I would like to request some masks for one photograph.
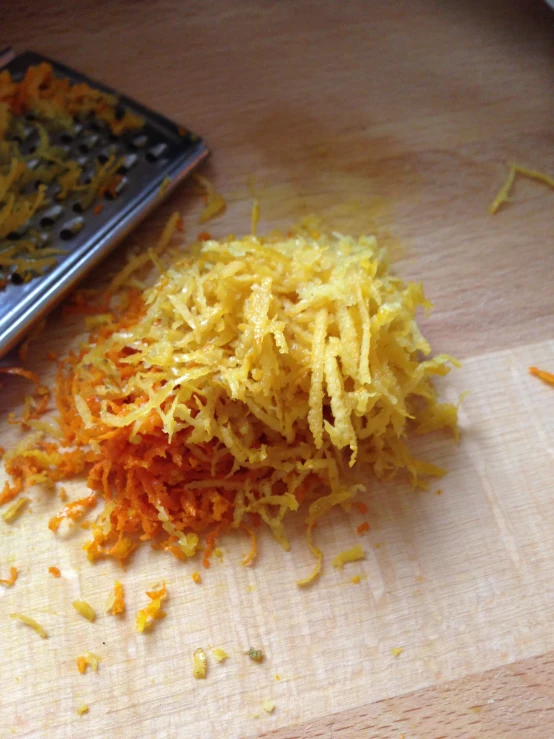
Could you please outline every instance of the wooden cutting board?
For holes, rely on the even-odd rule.
[[[460,410],[461,444],[440,437],[418,440],[417,451],[450,472],[427,492],[414,493],[403,483],[369,485],[369,534],[356,537],[360,514],[336,514],[316,532],[327,562],[321,580],[309,590],[298,590],[294,581],[312,568],[300,519],[290,527],[292,553],[284,553],[269,536],[261,536],[259,561],[249,569],[240,564],[249,542],[239,536],[223,540],[222,553],[197,586],[190,577],[197,564],[181,564],[145,547],[123,571],[109,562],[90,566],[80,548],[86,532],[56,538],[47,528],[47,518],[61,507],[58,498],[34,490],[32,508],[12,527],[0,520],[0,578],[15,564],[21,573],[13,589],[0,588],[1,678],[0,723],[4,737],[149,737],[398,738],[554,736],[554,483],[554,389],[527,374],[529,364],[554,370],[554,194],[534,182],[518,181],[512,203],[493,218],[486,209],[504,178],[507,158],[554,173],[553,97],[554,15],[541,2],[317,2],[291,3],[253,2],[89,2],[67,6],[24,0],[16,8],[0,7],[0,41],[42,52],[101,79],[205,134],[214,154],[206,172],[230,200],[227,215],[210,225],[213,234],[247,231],[253,191],[262,201],[262,228],[284,225],[309,212],[325,213],[331,225],[350,231],[376,230],[395,252],[400,275],[423,281],[436,309],[422,324],[436,351],[453,353],[465,361],[441,386],[447,400],[469,390]],[[193,186],[182,187],[84,285],[99,285],[121,264],[126,249],[149,245],[173,209],[184,213],[187,233],[194,236],[201,204]],[[80,335],[79,323],[64,323],[57,311],[29,352],[27,365],[51,379],[47,351],[64,352]],[[163,579],[168,587],[167,617],[147,636],[134,631],[134,613],[146,603],[145,589]],[[0,445],[9,447],[19,437],[6,416],[20,407],[25,383],[9,378],[2,383]],[[191,654],[199,647],[221,646],[231,655],[223,666],[211,660],[206,681],[192,678]],[[125,584],[129,614],[120,620],[104,614],[103,605],[117,577]],[[355,543],[362,543],[367,558],[338,572],[329,565],[332,556]],[[47,641],[7,617],[14,610],[36,617],[48,631]],[[87,649],[102,656],[99,672],[79,675],[75,658]],[[76,614],[70,603],[81,596],[95,606],[99,618],[91,625]],[[243,655],[250,646],[263,647],[267,659],[258,666]],[[271,715],[261,708],[265,698],[276,703]],[[50,564],[62,569],[60,580],[47,573]],[[88,703],[90,712],[78,718],[76,708]]]

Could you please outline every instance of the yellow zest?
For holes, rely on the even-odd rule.
[[[391,650],[392,656],[396,658],[397,657],[401,655],[404,651],[404,649],[400,647],[396,647]]]
[[[10,524],[14,523],[24,511],[27,505],[30,501],[30,499],[26,497],[21,497],[16,500],[2,515],[3,520],[7,523]]]
[[[516,179],[516,175],[520,175],[540,182],[554,190],[554,179],[548,175],[539,171],[530,169],[514,163],[508,163],[509,173],[506,181],[501,188],[489,208],[490,214],[495,214],[503,204],[509,200],[509,196]]]
[[[101,661],[101,657],[91,652],[87,652],[77,658],[77,666],[78,670],[81,674],[85,673],[88,666],[90,666],[93,671],[97,671],[99,662]]]
[[[87,704],[83,704],[77,708],[77,713],[80,717],[81,716],[88,713],[89,711],[89,707]]]
[[[207,672],[207,662],[205,653],[202,648],[197,648],[193,654],[193,677],[196,679],[205,679]]]
[[[10,618],[17,619],[37,632],[44,639],[48,638],[46,632],[42,626],[38,622],[32,618],[18,613],[10,613]]]
[[[332,565],[342,571],[343,568],[346,563],[357,561],[365,558],[365,554],[361,545],[356,545],[350,549],[339,553],[332,561]]]
[[[161,588],[155,591],[147,591],[146,594],[151,601],[146,608],[139,610],[136,619],[136,631],[141,632],[150,629],[154,621],[165,617],[166,613],[161,608],[162,602],[167,595],[165,582]]]
[[[87,602],[83,600],[75,600],[72,604],[76,611],[84,618],[93,623],[96,617],[95,612],[91,606]]]
[[[225,212],[227,205],[225,200],[221,194],[217,192],[214,186],[207,178],[200,175],[194,175],[194,179],[200,184],[204,192],[206,204],[199,217],[199,223],[203,224],[211,220]]]
[[[273,712],[275,708],[275,704],[272,700],[268,699],[267,699],[263,701],[262,702],[262,709],[268,713],[272,713]]]
[[[228,659],[228,654],[221,648],[217,647],[213,649],[212,648],[212,653],[217,662],[221,663]]]
[[[197,571],[196,571],[192,573],[192,579],[196,584],[200,584],[202,580],[201,577],[200,573]]]

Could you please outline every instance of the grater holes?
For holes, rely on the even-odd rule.
[[[150,162],[154,162],[158,161],[163,154],[167,151],[168,147],[167,143],[161,142],[149,148],[146,154],[146,160]]]
[[[85,220],[81,217],[77,217],[66,223],[63,227],[60,232],[60,238],[65,241],[67,241],[71,239],[79,233],[85,225]]]
[[[40,223],[41,227],[45,228],[53,226],[58,219],[63,215],[64,209],[61,205],[55,205],[47,210],[40,219]]]
[[[69,133],[65,132],[67,133],[63,133],[60,137],[60,142],[63,144],[70,145],[73,141],[73,136]]]
[[[113,200],[117,199],[128,185],[128,179],[122,176],[118,183],[114,188],[107,191],[104,196],[106,200]]]
[[[85,210],[80,202],[76,202],[72,205],[72,209],[75,213],[80,214],[84,213],[84,209]]]
[[[118,174],[125,174],[129,172],[138,162],[139,158],[137,154],[128,154],[124,159],[121,165],[118,170]]]
[[[143,134],[138,134],[131,139],[130,143],[131,147],[135,149],[139,149],[143,148],[147,145],[149,140],[147,135]]]
[[[18,286],[23,284],[24,282],[24,278],[18,273],[16,272],[11,275],[10,279],[13,284]]]

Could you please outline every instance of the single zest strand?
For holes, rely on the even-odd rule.
[[[241,528],[246,531],[249,535],[251,540],[251,549],[247,556],[241,561],[244,566],[250,565],[249,564],[254,561],[257,555],[257,542],[255,533],[249,528],[245,525],[241,523]]]
[[[508,201],[510,194],[515,182],[516,175],[520,175],[544,184],[549,188],[554,189],[554,178],[540,171],[527,168],[512,162],[508,163],[509,171],[507,179],[498,192],[495,198],[489,207],[489,212],[494,215],[504,203]]]
[[[10,587],[14,585],[17,580],[18,576],[18,571],[16,567],[12,566],[10,568],[10,574],[9,578],[5,579],[0,579],[0,584]]]
[[[548,384],[554,385],[554,373],[549,372],[538,368],[532,365],[529,369],[529,373],[539,378]]]

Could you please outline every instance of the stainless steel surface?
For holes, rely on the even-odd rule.
[[[34,323],[42,317],[96,264],[158,204],[209,154],[203,141],[162,116],[117,93],[122,107],[140,115],[145,119],[144,128],[115,137],[108,127],[93,119],[75,122],[72,130],[62,129],[49,135],[53,143],[65,147],[69,159],[76,159],[83,165],[83,176],[97,164],[113,155],[124,158],[120,171],[122,178],[114,198],[108,193],[102,200],[102,209],[97,208],[98,199],[83,211],[77,198],[69,198],[58,203],[55,199],[56,184],[48,185],[49,205],[35,214],[26,228],[37,234],[41,245],[63,249],[64,253],[50,271],[23,284],[13,269],[6,287],[0,291],[0,357],[20,340]],[[7,50],[0,53],[0,66],[7,68],[15,79],[21,79],[28,67],[47,60],[52,64],[56,75],[69,78],[72,82],[84,82],[110,93],[114,91],[74,71],[30,51],[11,59]],[[19,146],[25,155],[32,154],[38,135],[31,116],[27,122],[25,139]],[[10,241],[6,240],[0,246],[0,265],[2,249],[17,244],[18,233]]]

